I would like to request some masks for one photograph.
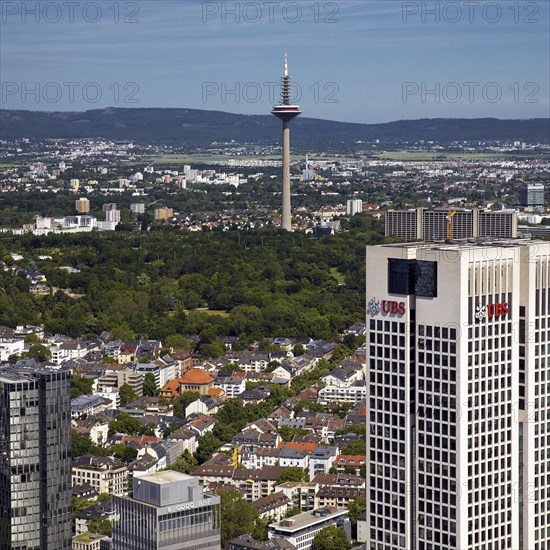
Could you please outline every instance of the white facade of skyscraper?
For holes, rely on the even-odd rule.
[[[394,550],[399,548],[419,550],[541,550],[550,548],[550,435],[550,365],[550,243],[522,240],[441,244],[421,243],[367,247],[367,446],[370,487],[367,493],[368,535],[368,550]]]

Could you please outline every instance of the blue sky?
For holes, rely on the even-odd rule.
[[[550,28],[549,1],[426,1],[377,0],[311,1],[207,2],[191,0],[148,0],[131,2],[111,0],[74,2],[42,0],[34,13],[36,1],[1,1],[0,40],[1,107],[6,109],[79,110],[107,107],[187,107],[250,114],[268,113],[272,106],[273,84],[281,77],[284,51],[288,50],[291,77],[302,92],[298,102],[305,116],[364,123],[431,117],[469,117],[528,118],[549,116]]]

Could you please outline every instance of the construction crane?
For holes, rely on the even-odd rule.
[[[239,450],[238,448],[234,448],[232,454],[231,459],[233,467],[235,468],[239,467],[240,463],[239,458]]]
[[[452,241],[453,233],[453,217],[458,213],[455,211],[449,211],[448,215],[447,216],[447,242],[451,242]]]

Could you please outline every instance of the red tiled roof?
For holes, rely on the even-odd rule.
[[[304,442],[306,443],[298,442],[282,442],[278,447],[305,451],[308,452],[313,452],[318,447],[318,443],[314,443]]]

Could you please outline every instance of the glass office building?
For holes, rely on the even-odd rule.
[[[189,550],[221,550],[219,507],[220,497],[214,494],[206,493],[196,477],[172,471],[162,471],[134,479],[134,488],[132,497],[114,497],[115,508],[119,516],[119,520],[113,531],[113,547],[117,550],[178,550],[182,548]]]
[[[0,370],[0,550],[70,550],[72,545],[71,512],[71,439],[70,411],[71,377],[70,371],[64,370],[32,369],[8,367]]]

